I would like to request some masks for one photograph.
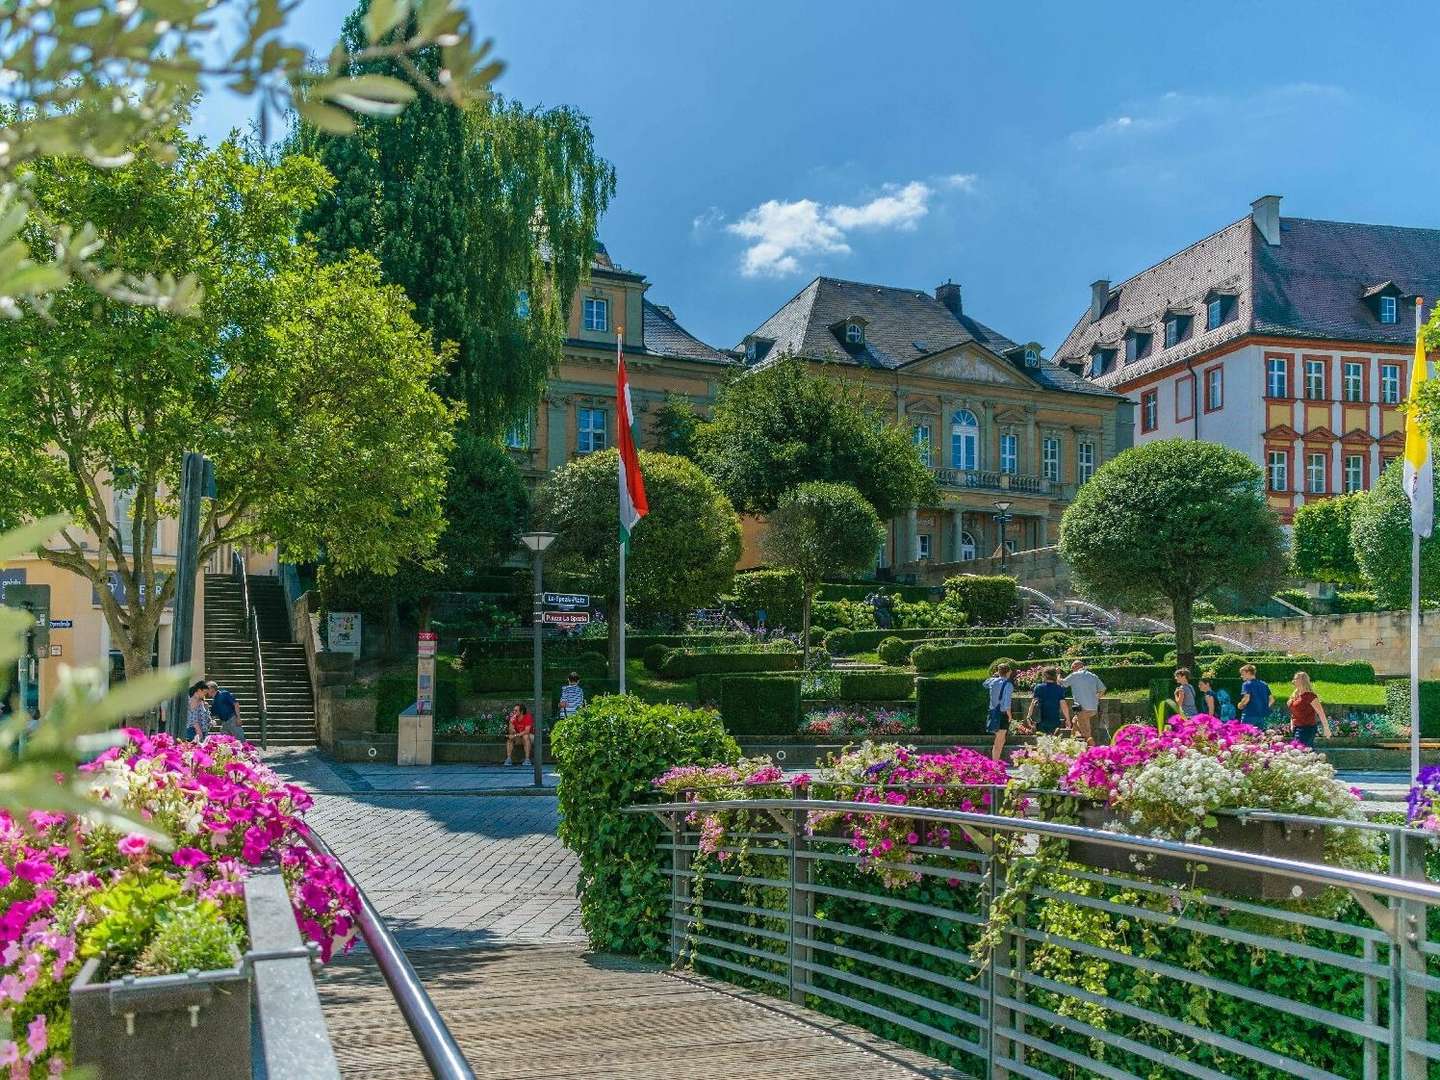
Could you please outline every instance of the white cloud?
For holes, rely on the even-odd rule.
[[[1231,95],[1199,95],[1170,91],[1148,101],[1136,103],[1124,113],[1110,118],[1092,127],[1071,133],[1067,139],[1073,147],[1084,150],[1161,133],[1188,122],[1204,120],[1222,120],[1232,128],[1253,120],[1271,117],[1300,107],[1306,102],[1322,99],[1339,100],[1348,96],[1343,88],[1329,84],[1298,82],[1261,88],[1247,94]]]
[[[928,182],[914,180],[907,183],[886,185],[877,196],[859,204],[822,204],[809,198],[790,201],[767,200],[726,226],[727,231],[750,242],[740,260],[744,276],[782,276],[799,272],[801,256],[850,254],[849,233],[859,230],[912,230],[927,213],[936,189]],[[961,190],[974,188],[974,174],[954,174],[938,182],[946,188]]]

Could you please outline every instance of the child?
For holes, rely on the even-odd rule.
[[[513,766],[513,746],[516,741],[522,741],[524,750],[524,764],[530,764],[534,732],[534,716],[520,704],[515,704],[509,714],[506,735],[506,757],[504,765]]]

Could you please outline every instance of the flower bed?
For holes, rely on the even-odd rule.
[[[245,948],[244,881],[262,862],[280,865],[303,937],[316,944],[324,960],[351,947],[359,898],[337,861],[314,854],[301,840],[302,816],[312,799],[259,762],[248,746],[221,734],[198,746],[129,729],[125,745],[112,748],[84,767],[92,796],[115,809],[117,816],[32,812],[24,823],[0,814],[0,985],[7,1039],[0,1040],[0,1060],[17,1076],[64,1069],[70,1045],[69,985],[87,959],[98,958],[100,979],[233,967],[237,950]],[[119,813],[147,823],[147,830],[134,830]]]
[[[798,730],[798,734],[807,738],[854,738],[867,739],[913,735],[918,727],[913,712],[881,707],[870,708],[830,708],[807,713]]]

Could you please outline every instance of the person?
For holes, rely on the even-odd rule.
[[[211,692],[210,711],[222,732],[244,742],[245,736],[238,703],[232,692],[227,689],[220,688],[216,682],[210,681],[206,686]]]
[[[579,674],[573,671],[568,674],[567,684],[561,689],[559,715],[563,717],[570,716],[584,706],[584,692],[579,683]]]
[[[189,686],[185,736],[187,740],[203,742],[208,734],[211,722],[211,715],[209,705],[209,683],[203,679]]]
[[[1027,714],[1027,721],[1033,720],[1038,710],[1039,716],[1034,728],[1039,734],[1050,735],[1059,730],[1062,725],[1062,715],[1065,726],[1069,726],[1071,719],[1070,703],[1066,698],[1065,688],[1060,685],[1058,669],[1052,666],[1044,669],[1040,683],[1036,685]]]
[[[1297,671],[1293,678],[1294,690],[1288,702],[1294,741],[1313,749],[1318,727],[1328,740],[1332,735],[1323,706],[1316,693],[1307,672]]]
[[[1216,686],[1214,674],[1206,673],[1206,683],[1213,688],[1212,693],[1214,700],[1214,710],[1213,714],[1223,721],[1232,721],[1236,719],[1237,711],[1233,700],[1230,691],[1222,686]]]
[[[1256,667],[1252,664],[1246,664],[1239,669],[1242,680],[1241,695],[1238,705],[1241,720],[1263,730],[1267,724],[1272,701],[1272,694],[1269,685],[1258,678]]]
[[[523,764],[530,765],[534,734],[534,717],[523,705],[518,703],[512,707],[507,720],[506,741],[506,757],[504,765],[513,766],[513,746],[518,741],[523,744],[524,754]]]
[[[1089,669],[1083,659],[1074,659],[1072,663],[1071,671],[1060,683],[1070,691],[1073,701],[1072,719],[1081,736],[1091,745],[1095,743],[1094,724],[1098,716],[1101,695],[1106,692],[1106,687],[1102,680]]]
[[[1197,682],[1197,690],[1198,704],[1201,711],[1210,715],[1219,717],[1218,700],[1213,687],[1212,677],[1207,673],[1202,673]]]
[[[996,761],[1001,760],[1007,732],[1012,716],[1013,684],[1011,680],[1011,668],[1009,664],[1000,664],[995,671],[983,684],[988,692],[987,732],[993,734],[992,759]]]
[[[1196,715],[1198,711],[1195,688],[1191,683],[1191,673],[1188,668],[1177,668],[1173,674],[1177,685],[1173,695],[1173,699],[1178,710],[1186,718]]]

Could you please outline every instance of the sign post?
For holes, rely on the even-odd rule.
[[[433,761],[433,735],[436,655],[438,648],[438,633],[422,630],[417,637],[417,666],[416,701],[398,717],[397,765],[431,765]]]

